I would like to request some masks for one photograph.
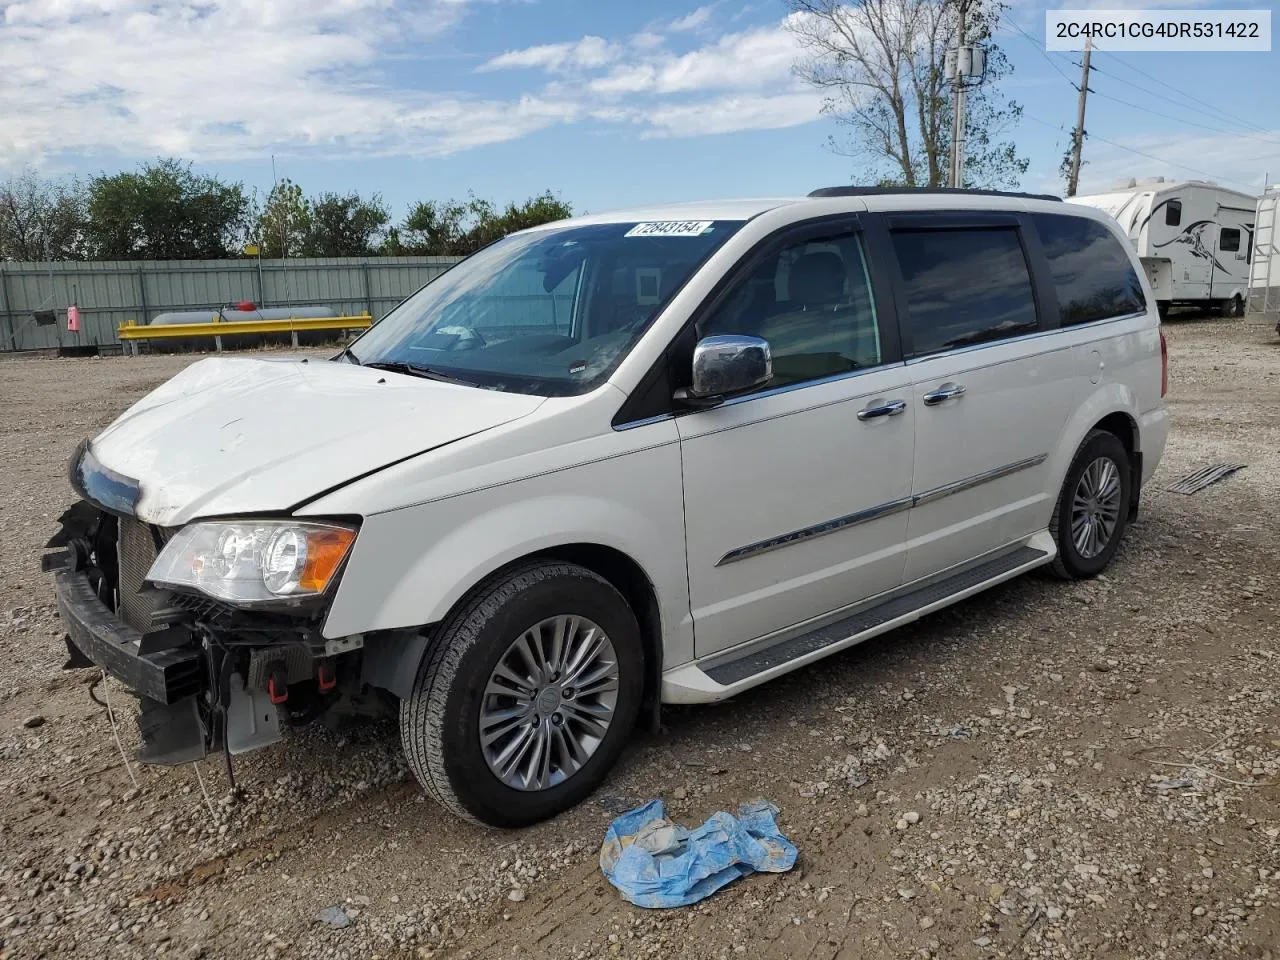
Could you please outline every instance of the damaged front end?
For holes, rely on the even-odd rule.
[[[178,764],[198,760],[211,752],[242,753],[280,740],[284,727],[307,725],[340,704],[346,713],[377,713],[382,703],[361,700],[360,636],[325,640],[321,632],[328,591],[270,608],[238,605],[192,588],[159,586],[147,579],[165,547],[187,530],[154,526],[133,515],[140,493],[136,482],[107,470],[83,444],[71,460],[71,482],[83,499],[62,514],[60,531],[49,541],[42,567],[54,573],[57,608],[67,632],[68,668],[99,667],[139,697],[140,761],[159,764]]]

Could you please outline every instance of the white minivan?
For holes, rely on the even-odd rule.
[[[1078,579],[1107,567],[1166,444],[1165,350],[1155,305],[1131,246],[1105,214],[1048,197],[977,192],[828,188],[802,198],[683,204],[571,219],[520,232],[479,251],[415,293],[333,359],[205,358],[150,394],[74,454],[69,473],[81,500],[67,511],[48,557],[73,667],[101,666],[140,697],[141,759],[171,764],[258,748],[321,716],[397,707],[407,760],[427,791],[452,811],[493,825],[526,825],[576,804],[605,778],[638,718],[655,724],[661,704],[718,701],[1039,566]]]

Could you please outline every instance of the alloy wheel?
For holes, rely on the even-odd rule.
[[[619,666],[613,644],[600,626],[585,617],[562,615],[542,620],[517,637],[498,660],[486,685],[479,717],[479,734],[485,761],[495,776],[510,788],[525,791],[545,790],[560,784],[577,773],[597,749],[613,721],[619,688]]]

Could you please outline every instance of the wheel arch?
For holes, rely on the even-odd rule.
[[[1111,382],[1098,387],[1070,416],[1052,456],[1050,476],[1053,480],[1055,493],[1060,489],[1075,454],[1093,429],[1100,429],[1117,436],[1130,455],[1131,466],[1140,468],[1140,459],[1142,450],[1137,398],[1130,388],[1119,382]]]
[[[599,575],[619,592],[632,610],[639,626],[645,665],[640,721],[656,733],[660,705],[660,690],[665,648],[661,614],[657,590],[651,578],[639,562],[621,549],[600,543],[579,541],[540,548],[510,559],[474,578],[443,615],[415,631],[394,631],[385,636],[384,642],[370,645],[366,652],[365,679],[403,698],[422,661],[436,641],[439,626],[468,604],[477,593],[516,570],[540,561],[572,563]]]
[[[1142,448],[1137,399],[1132,390],[1121,383],[1113,382],[1101,387],[1076,409],[1062,432],[1059,444],[1052,457],[1050,475],[1053,482],[1053,499],[1055,503],[1074,457],[1092,431],[1102,430],[1116,436],[1128,452],[1133,483],[1129,518],[1136,516],[1142,476]]]

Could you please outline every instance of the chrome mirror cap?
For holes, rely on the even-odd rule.
[[[691,386],[684,393],[686,399],[707,400],[724,397],[750,390],[767,383],[772,377],[772,359],[770,344],[762,338],[739,335],[718,335],[704,338],[697,343],[693,357]]]

